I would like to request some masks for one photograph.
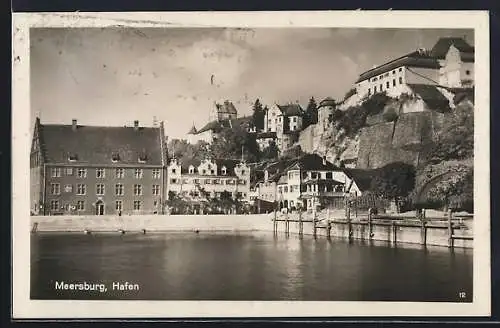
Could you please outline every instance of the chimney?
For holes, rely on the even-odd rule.
[[[326,156],[323,156],[322,160],[323,158],[323,166],[326,166],[327,163]]]
[[[77,121],[76,119],[72,119],[72,130],[75,131],[76,131],[77,127]]]
[[[139,122],[140,121],[136,120],[134,122],[134,129],[136,132],[139,128]]]

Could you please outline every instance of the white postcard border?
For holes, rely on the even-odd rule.
[[[324,11],[320,12],[211,12],[169,13],[165,12],[105,13],[19,13],[13,14],[12,155],[12,178],[13,292],[13,317],[17,319],[38,318],[113,318],[224,317],[286,317],[339,316],[489,316],[491,304],[490,249],[490,224],[489,113],[490,109],[489,86],[489,24],[487,11],[428,11],[348,11],[342,12]],[[474,175],[475,210],[473,258],[474,262],[473,303],[398,302],[315,302],[283,301],[274,302],[202,301],[52,301],[30,300],[30,294],[29,157],[31,128],[30,111],[29,27],[107,27],[112,26],[137,27],[338,27],[365,28],[475,28],[475,142]]]

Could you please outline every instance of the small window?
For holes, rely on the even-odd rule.
[[[56,211],[59,210],[59,201],[57,200],[51,200],[50,207],[52,211]]]
[[[390,88],[390,84],[388,80],[386,83],[386,88],[389,89]]]
[[[170,180],[171,185],[172,184],[176,184],[177,183],[177,179],[173,179],[175,178],[171,179]]]
[[[97,184],[96,187],[96,195],[104,195],[105,193],[105,188],[104,184]]]
[[[377,86],[374,86],[374,93],[377,93]]]
[[[72,176],[73,174],[73,168],[70,167],[65,169],[65,174],[68,176]]]
[[[396,72],[394,69],[392,72],[393,75],[397,73]]]
[[[226,167],[223,167],[221,171],[222,173],[222,175],[226,175],[227,174],[227,170]]]
[[[471,71],[470,73],[470,70],[466,70],[466,75],[470,75]]]
[[[118,178],[124,178],[124,169],[122,168],[117,168],[115,171],[115,177]]]
[[[394,88],[396,85],[396,81],[397,80],[393,79],[393,84]]]
[[[176,174],[176,169],[174,168],[172,168],[171,171],[172,174]]]
[[[52,183],[51,186],[51,194],[54,195],[60,195],[60,184],[58,183]]]
[[[141,179],[143,176],[143,169],[135,169],[135,178],[137,179]]]
[[[210,171],[212,175],[216,172],[213,170]]]
[[[135,184],[134,187],[134,195],[139,196],[137,195],[142,195],[142,185],[138,184]]]
[[[67,184],[66,186],[65,184],[64,191],[66,193],[71,193],[73,189],[73,186],[71,184]]]
[[[61,169],[59,168],[52,168],[51,171],[51,177],[61,177]]]
[[[86,185],[84,184],[77,184],[77,195],[85,195],[86,193]]]
[[[380,86],[380,91],[383,91],[383,86],[381,83],[380,85],[379,88]]]
[[[206,170],[204,168],[202,171],[202,174],[206,174]]]
[[[68,156],[68,161],[73,162],[78,160],[78,158],[77,154],[71,153]]]
[[[87,174],[87,169],[83,168],[78,168],[78,177],[81,178],[86,178]]]
[[[85,202],[83,200],[79,200],[78,202],[77,200],[77,210],[80,211],[84,211],[85,209]]]
[[[399,77],[399,84],[403,84],[403,78],[401,77]]]
[[[104,178],[105,176],[105,169],[103,168],[97,168],[96,171],[96,178]]]
[[[123,196],[124,194],[124,189],[123,184],[116,184],[115,187],[115,194],[118,196]]]
[[[211,184],[211,180],[209,179],[205,179],[205,184]]]
[[[157,184],[153,185],[152,186],[152,194],[155,195],[159,195],[160,193],[160,185],[155,185]]]
[[[156,168],[152,170],[152,178],[155,179],[160,179],[160,169]]]
[[[141,201],[139,200],[134,200],[134,210],[140,210],[141,208]]]
[[[122,200],[116,200],[115,205],[116,212],[117,211],[122,211],[123,209],[123,204]]]

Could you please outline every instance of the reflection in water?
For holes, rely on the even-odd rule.
[[[353,241],[319,238],[265,234],[232,235],[174,234],[118,235],[41,234],[32,236],[31,281],[31,297],[37,299],[118,299],[199,300],[327,300],[336,301],[355,300],[374,301],[378,300],[407,301],[459,301],[458,292],[463,291],[467,295],[465,301],[472,301],[472,250],[439,248],[404,245],[393,246],[389,243]],[[108,287],[107,293],[55,290],[55,282],[69,282],[105,283]],[[112,290],[113,282],[139,283],[140,291],[126,291]]]

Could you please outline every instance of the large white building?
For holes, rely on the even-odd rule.
[[[474,85],[474,47],[470,46],[463,38],[440,38],[431,50],[421,49],[409,53],[373,68],[361,74],[355,84],[357,95],[361,98],[385,91],[390,96],[397,96],[408,91],[408,86],[417,85],[429,85],[456,88],[470,87]]]

